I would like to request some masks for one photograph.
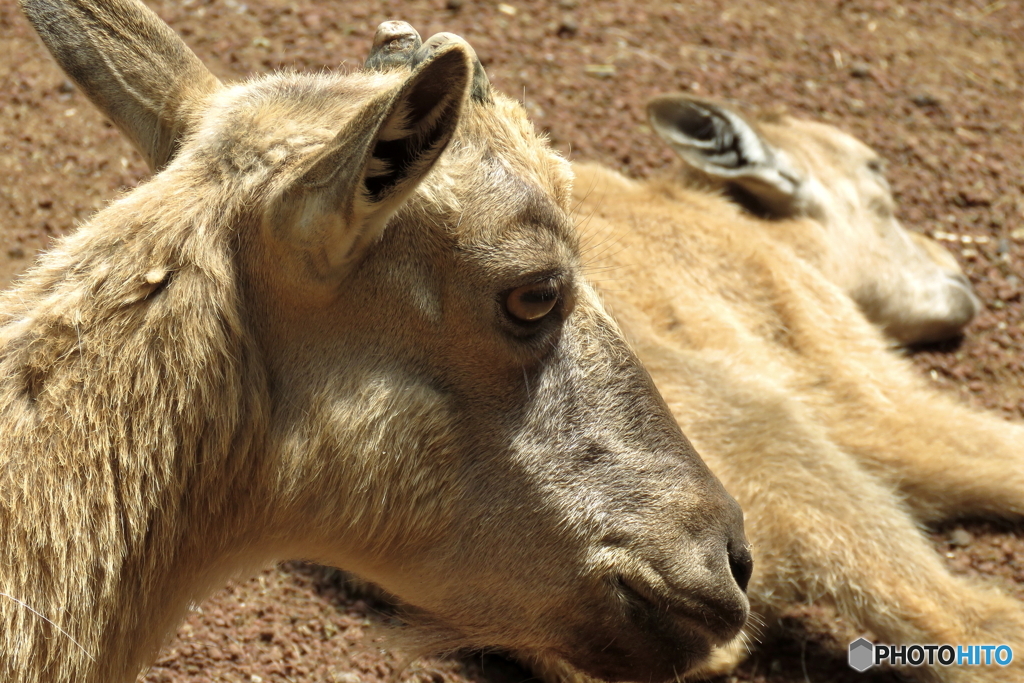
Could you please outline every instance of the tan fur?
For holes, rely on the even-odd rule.
[[[426,648],[495,647],[527,656],[554,652],[595,676],[665,680],[700,663],[712,647],[734,637],[746,619],[749,560],[739,509],[683,437],[653,385],[580,272],[578,243],[567,213],[570,175],[567,164],[537,138],[517,103],[485,92],[469,46],[445,34],[409,52],[417,67],[341,75],[279,74],[224,88],[154,15],[133,0],[24,0],[26,12],[64,68],[139,147],[158,174],[55,246],[0,302],[0,681],[92,683],[133,680],[187,608],[227,577],[281,558],[305,558],[347,568],[400,597]],[[537,284],[558,289],[552,313],[528,327],[505,310],[510,292]]]
[[[756,566],[750,590],[751,605],[770,629],[785,607],[812,601],[831,604],[856,627],[887,643],[1010,644],[1017,655],[1012,667],[907,669],[927,681],[1024,681],[1024,604],[949,572],[921,532],[922,525],[966,515],[996,515],[1019,520],[1024,513],[1024,428],[967,407],[927,386],[856,307],[833,264],[843,252],[856,270],[865,263],[859,242],[851,238],[847,250],[821,254],[806,246],[822,244],[822,226],[760,220],[722,195],[676,182],[635,182],[598,165],[578,164],[576,189],[587,265],[597,275],[602,297],[651,374],[686,434],[745,510]],[[818,140],[798,135],[808,126],[787,120],[777,125],[792,129],[776,143],[793,158],[815,157]],[[740,639],[719,651],[709,673],[728,671],[744,658],[746,647]],[[573,678],[559,663],[547,661],[541,667],[551,679]],[[848,137],[817,125],[816,136]]]

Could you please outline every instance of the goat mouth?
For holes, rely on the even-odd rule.
[[[576,637],[564,644],[557,655],[577,669],[593,677],[610,682],[640,681],[644,683],[675,681],[705,661],[714,646],[728,639],[723,631],[702,623],[701,613],[662,598],[659,592],[642,580],[617,575],[607,577],[606,581],[615,605],[614,617],[595,620],[577,632]]]
[[[632,622],[611,631],[605,629],[579,634],[586,642],[577,642],[566,651],[560,652],[560,657],[577,669],[595,678],[612,683],[632,681],[646,683],[664,683],[676,681],[705,661],[712,651],[712,642],[691,630],[672,625]]]
[[[634,621],[657,624],[657,628],[689,634],[690,638],[700,638],[716,646],[722,645],[735,637],[746,622],[748,609],[746,601],[722,601],[720,605],[714,601],[684,594],[665,595],[644,581],[638,581],[621,575],[614,578],[615,591],[625,600]]]

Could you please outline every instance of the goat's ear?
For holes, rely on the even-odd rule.
[[[22,8],[33,26],[62,68],[100,110],[112,120],[142,155],[152,171],[158,171],[172,159],[193,121],[202,99],[222,86],[177,35],[147,7],[137,0],[21,0]]]
[[[321,252],[326,267],[333,270],[353,261],[363,249],[379,235],[388,220],[425,177],[451,140],[466,102],[473,74],[472,51],[461,38],[451,38],[440,44],[424,45],[428,54],[399,88],[371,101],[312,162],[309,168],[285,190],[281,207],[288,215],[280,218],[291,223],[288,229],[301,244]]]
[[[752,202],[763,212],[773,215],[788,215],[793,212],[804,177],[748,123],[737,114],[716,104],[682,95],[669,95],[655,98],[648,103],[648,116],[654,130],[694,169],[717,183],[733,189],[740,188],[751,196],[740,198]]]

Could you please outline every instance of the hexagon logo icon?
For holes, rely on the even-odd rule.
[[[849,648],[848,662],[850,667],[859,672],[863,672],[874,666],[874,645],[869,641],[862,637],[850,643]]]

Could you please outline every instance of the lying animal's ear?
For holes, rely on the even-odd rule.
[[[449,36],[423,45],[426,55],[400,87],[375,99],[326,146],[282,195],[276,220],[285,222],[292,237],[305,248],[318,252],[311,261],[331,271],[351,262],[377,237],[387,221],[425,177],[453,137],[468,93],[473,73],[470,47],[460,38]]]
[[[683,95],[670,95],[655,98],[648,103],[648,116],[653,128],[694,169],[730,189],[740,188],[750,195],[740,197],[744,204],[754,203],[753,208],[769,215],[786,216],[794,212],[804,178],[779,152],[766,142],[752,126],[734,112],[715,104]]]
[[[112,120],[142,155],[152,171],[158,171],[173,158],[203,99],[221,87],[220,83],[171,29],[142,3],[135,0],[21,0],[22,8],[33,26],[62,68],[100,110]]]

